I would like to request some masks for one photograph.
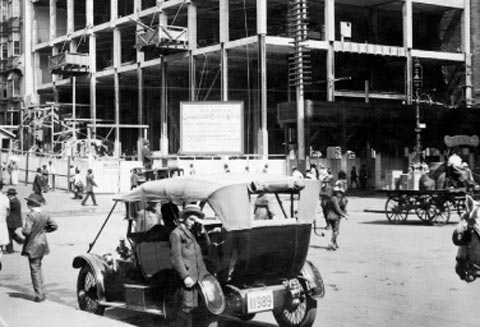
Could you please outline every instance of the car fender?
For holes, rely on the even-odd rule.
[[[224,294],[219,282],[214,276],[210,275],[206,275],[198,283],[202,297],[204,301],[205,305],[209,312],[215,315],[218,315],[224,312],[226,307],[226,302]]]
[[[91,253],[80,255],[75,257],[72,264],[73,268],[80,269],[86,265],[90,266],[91,270],[94,272],[97,283],[97,294],[99,300],[105,300],[104,276],[107,266],[105,262],[101,256]]]
[[[320,273],[316,267],[310,261],[306,261],[302,269],[300,278],[305,282],[306,290],[308,294],[315,298],[322,298],[325,294],[325,288],[323,280]]]

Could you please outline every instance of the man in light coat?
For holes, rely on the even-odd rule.
[[[50,215],[41,209],[42,199],[38,194],[31,194],[28,198],[24,198],[27,202],[27,206],[31,211],[27,213],[25,223],[22,229],[22,232],[25,237],[25,241],[22,252],[23,255],[28,257],[32,283],[35,294],[34,302],[43,302],[46,297],[44,285],[44,280],[42,270],[42,260],[45,255],[49,254],[50,251],[46,236],[46,232],[52,232],[57,230],[57,224],[50,217]]]

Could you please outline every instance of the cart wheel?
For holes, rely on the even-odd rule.
[[[81,310],[85,311],[99,315],[103,315],[105,307],[99,304],[99,301],[97,293],[97,279],[90,266],[86,265],[81,268],[78,278],[77,283],[77,295],[79,306]]]
[[[385,211],[387,218],[390,223],[394,223],[396,224],[405,222],[406,219],[408,215],[408,210],[405,210],[405,200],[401,198],[396,197],[392,197],[387,200],[387,201],[385,205]]]
[[[433,220],[435,224],[443,225],[447,223],[448,223],[450,216],[451,212],[450,207],[450,203],[448,202],[443,202],[445,203],[435,205],[435,216]]]
[[[455,199],[454,206],[454,207],[456,210],[459,217],[459,218],[463,218],[462,217],[465,212],[465,202],[464,197],[460,198]]]
[[[415,206],[415,212],[419,219],[425,222],[430,222],[435,217],[436,213],[436,208],[432,201],[432,200],[431,196],[427,195],[418,198],[416,203]]]

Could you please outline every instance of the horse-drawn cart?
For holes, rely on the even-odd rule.
[[[415,213],[418,218],[424,222],[430,224],[434,223],[439,224],[444,224],[448,223],[452,211],[456,211],[460,217],[463,212],[465,205],[465,195],[468,193],[463,189],[444,189],[442,190],[379,190],[380,193],[386,193],[387,199],[385,206],[385,213],[389,222],[395,224],[404,223],[411,212]]]

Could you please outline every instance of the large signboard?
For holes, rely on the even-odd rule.
[[[180,105],[180,153],[185,154],[243,154],[244,150],[244,127],[243,102],[182,102]]]

